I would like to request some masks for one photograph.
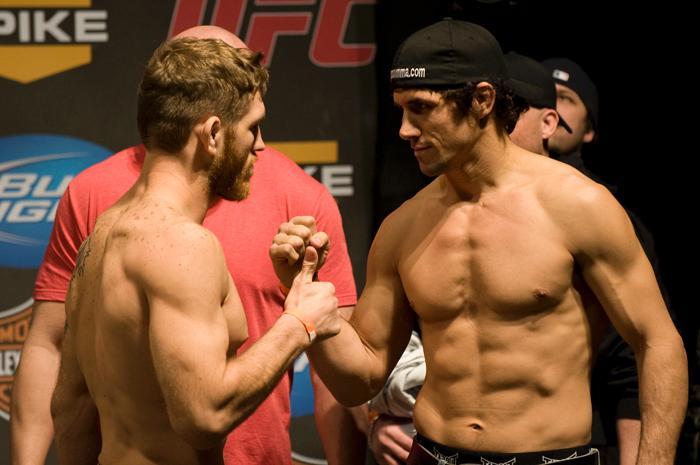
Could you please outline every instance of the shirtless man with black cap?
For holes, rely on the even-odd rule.
[[[394,102],[403,112],[399,135],[411,144],[422,172],[438,178],[385,219],[373,243],[368,260],[367,282],[350,322],[342,322],[341,334],[308,350],[324,382],[341,402],[350,405],[363,403],[379,391],[407,343],[416,319],[421,329],[427,368],[425,383],[417,399],[413,418],[417,432],[408,464],[501,464],[528,465],[548,463],[596,464],[598,454],[589,447],[591,420],[589,382],[595,315],[587,313],[584,300],[591,290],[625,339],[633,346],[639,363],[643,430],[638,465],[672,465],[687,396],[687,367],[682,342],[669,317],[651,269],[624,211],[607,190],[568,166],[519,148],[507,138],[521,111],[514,106],[503,55],[493,35],[477,25],[447,19],[412,34],[396,52],[391,76]],[[280,277],[288,276],[289,265],[304,247],[302,220],[283,224],[270,249]]]

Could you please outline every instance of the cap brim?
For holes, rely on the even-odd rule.
[[[528,101],[535,101],[541,99],[543,96],[543,91],[538,87],[517,79],[509,78],[504,81],[504,84],[508,87],[513,90],[516,95]]]
[[[568,124],[563,118],[559,112],[557,112],[557,113],[559,117],[559,125],[563,127],[568,133],[572,133],[573,132],[571,128]]]

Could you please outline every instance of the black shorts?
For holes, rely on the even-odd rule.
[[[579,465],[599,465],[598,451],[590,446],[584,446],[566,449],[520,453],[479,452],[453,448],[436,443],[417,433],[406,465],[542,465],[546,464]]]

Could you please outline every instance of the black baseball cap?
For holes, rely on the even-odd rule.
[[[403,42],[395,53],[390,76],[392,88],[446,88],[462,86],[470,82],[499,79],[520,95],[537,96],[540,91],[527,84],[510,79],[501,48],[494,36],[484,28],[477,24],[446,18],[412,34]]]
[[[551,58],[541,62],[545,67],[550,70],[556,83],[566,86],[575,92],[582,100],[587,110],[589,118],[595,130],[598,124],[598,94],[596,86],[586,72],[575,62],[567,58]]]
[[[509,74],[513,78],[526,83],[539,89],[541,94],[537,97],[531,98],[521,95],[516,91],[515,93],[526,101],[528,105],[537,108],[548,108],[556,110],[556,104],[557,98],[555,84],[550,71],[537,61],[529,57],[514,52],[510,52],[505,55],[505,59]],[[559,114],[559,123],[567,132],[571,133],[573,131],[563,118]]]

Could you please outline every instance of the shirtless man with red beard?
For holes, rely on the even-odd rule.
[[[226,435],[263,401],[295,358],[315,341],[337,334],[339,327],[337,304],[332,284],[311,282],[319,258],[313,246],[306,251],[303,268],[288,294],[284,313],[268,332],[239,357],[235,351],[248,337],[245,314],[218,240],[201,223],[209,206],[220,197],[238,201],[245,198],[257,151],[264,149],[259,126],[266,112],[262,99],[268,74],[260,64],[260,55],[246,50],[237,50],[220,40],[182,38],[163,43],[149,61],[138,94],[138,127],[147,152],[143,170],[135,185],[113,206],[100,216],[91,235],[82,244],[66,301],[67,322],[59,380],[51,402],[60,463],[64,464],[161,464],[223,464],[222,449]]]

